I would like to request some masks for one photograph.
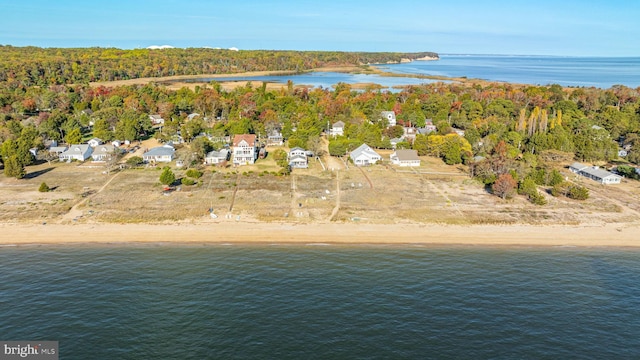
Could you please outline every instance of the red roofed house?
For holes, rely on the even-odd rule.
[[[233,165],[245,165],[254,163],[258,156],[258,150],[256,138],[256,135],[252,134],[244,134],[240,135],[235,135],[233,141]]]

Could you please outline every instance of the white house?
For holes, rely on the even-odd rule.
[[[164,125],[164,119],[159,115],[155,114],[153,115],[149,115],[149,118],[153,126],[154,125]]]
[[[163,162],[170,162],[174,159],[175,153],[175,148],[169,144],[165,144],[165,145],[153,148],[143,154],[143,160],[148,163]]]
[[[112,145],[100,145],[96,147],[95,147],[91,156],[94,162],[104,162],[110,159],[110,157],[114,155],[115,153],[115,147]]]
[[[234,165],[241,165],[254,164],[256,159],[258,158],[258,150],[257,146],[256,135],[252,134],[243,134],[241,135],[235,135],[233,141],[233,161]]]
[[[341,121],[338,121],[332,125],[332,127],[330,131],[330,135],[333,136],[343,136],[344,134],[344,129],[345,123]]]
[[[382,119],[386,120],[387,121],[387,125],[388,127],[395,126],[397,122],[396,120],[396,116],[394,111],[382,111],[381,114]]]
[[[68,149],[64,152],[60,153],[59,158],[60,161],[69,161],[73,160],[84,161],[88,159],[92,154],[93,150],[88,144],[73,144],[75,145],[70,145]]]
[[[416,150],[406,149],[398,149],[390,155],[390,159],[393,164],[398,165],[402,167],[415,167],[420,166],[421,161],[419,157]]]
[[[380,155],[373,150],[372,148],[365,144],[363,144],[357,148],[350,153],[350,157],[354,164],[358,166],[364,166],[374,164],[382,159]]]
[[[224,162],[229,160],[230,156],[230,151],[227,149],[222,149],[218,151],[212,151],[206,154],[205,159],[205,164],[220,164]]]
[[[306,151],[299,147],[295,147],[290,150],[288,155],[289,161],[289,165],[293,168],[308,168],[308,159],[306,155]]]
[[[102,139],[97,138],[93,138],[87,142],[90,147],[94,148],[98,146],[103,144],[103,143]]]
[[[284,142],[283,136],[281,132],[277,130],[272,130],[272,131],[268,133],[267,140],[267,145],[270,146],[282,146]]]
[[[570,171],[582,176],[586,177],[601,183],[602,184],[620,184],[622,177],[600,168],[596,166],[589,166],[579,163],[574,163],[569,166]]]

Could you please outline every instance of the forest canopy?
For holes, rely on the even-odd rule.
[[[138,78],[180,75],[219,74],[239,73],[249,71],[303,71],[325,66],[357,65],[392,62],[399,62],[403,59],[415,59],[427,56],[437,58],[438,54],[431,52],[409,53],[369,52],[296,51],[246,50],[237,51],[222,49],[199,48],[139,49],[127,50],[112,48],[49,48],[0,46],[0,81],[17,82],[25,86],[65,84],[78,84],[101,81],[125,80]]]

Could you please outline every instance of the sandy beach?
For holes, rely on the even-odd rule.
[[[476,225],[470,226],[426,224],[400,224],[382,225],[339,223],[320,223],[299,225],[283,223],[213,221],[209,223],[150,224],[106,224],[102,223],[66,225],[60,224],[0,224],[0,245],[96,243],[120,244],[142,242],[209,243],[240,243],[273,244],[289,243],[310,244],[316,243],[337,244],[410,244],[502,246],[554,246],[599,247],[639,247],[638,224],[590,226],[581,225],[577,226],[493,225]]]

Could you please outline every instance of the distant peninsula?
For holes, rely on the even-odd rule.
[[[274,71],[301,72],[323,67],[356,66],[371,64],[397,63],[418,60],[434,60],[439,58],[438,53],[430,52],[404,53],[400,52],[360,52],[314,51],[260,50],[239,50],[200,48],[175,48],[126,50],[114,48],[49,48],[0,46],[0,82],[14,79],[27,86],[39,86],[83,83],[187,75],[214,74],[229,74],[260,71]]]

